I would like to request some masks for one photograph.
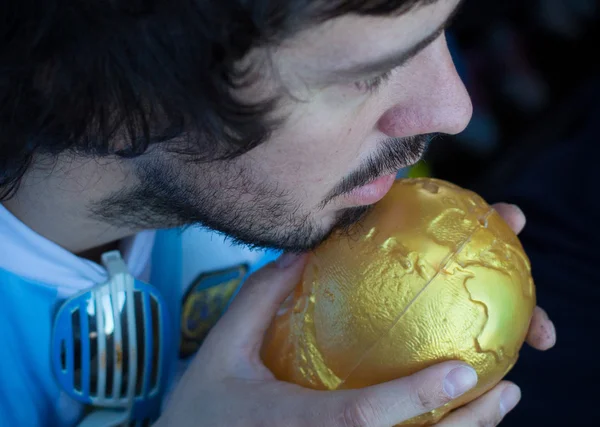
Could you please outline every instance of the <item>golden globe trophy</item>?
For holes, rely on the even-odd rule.
[[[265,363],[278,379],[314,389],[325,390],[360,388],[403,377],[436,363],[451,360],[463,360],[475,368],[479,376],[478,386],[465,395],[440,408],[401,425],[420,426],[435,424],[450,411],[473,400],[495,386],[514,365],[526,336],[536,301],[529,261],[517,237],[497,212],[475,193],[436,179],[398,179],[388,195],[360,222],[354,225],[348,234],[335,233],[310,255],[301,281],[290,298],[283,305],[267,334],[262,354]]]

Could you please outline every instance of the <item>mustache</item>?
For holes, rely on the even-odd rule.
[[[335,198],[345,194],[349,193],[356,188],[369,184],[382,176],[396,172],[403,168],[415,163],[424,155],[427,147],[431,141],[441,135],[437,133],[433,133],[401,138],[391,138],[384,141],[376,153],[372,155],[356,170],[347,176],[329,193],[321,204],[322,209],[324,207]]]

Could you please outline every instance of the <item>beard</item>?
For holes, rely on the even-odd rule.
[[[336,215],[334,224],[322,225],[315,218],[315,213],[322,209],[332,200],[372,181],[383,175],[390,174],[415,161],[422,156],[431,134],[414,137],[389,139],[358,169],[347,176],[328,194],[317,209],[309,212],[291,193],[279,189],[277,184],[258,177],[255,173],[234,160],[213,162],[201,164],[182,158],[181,154],[159,152],[155,155],[149,154],[135,161],[135,171],[138,183],[134,187],[122,190],[94,203],[90,208],[93,217],[112,226],[137,230],[193,226],[201,226],[221,233],[236,243],[256,248],[267,248],[292,252],[302,252],[313,250],[334,232],[349,233],[353,224],[357,223],[373,206],[360,206],[340,210]]]

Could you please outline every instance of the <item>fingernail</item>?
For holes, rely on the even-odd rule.
[[[275,264],[278,268],[283,269],[289,268],[292,265],[300,258],[300,255],[293,253],[285,253],[279,257],[275,262]]]
[[[462,395],[474,387],[477,383],[478,378],[475,370],[469,367],[459,367],[451,371],[446,377],[444,383],[444,390],[448,396],[449,396],[453,399]]]
[[[524,216],[524,212],[523,211],[518,205],[514,204],[510,205],[518,212],[522,215]]]
[[[500,411],[503,418],[508,412],[514,409],[519,402],[521,398],[521,390],[516,386],[512,385],[507,387],[503,391],[501,395],[500,402]]]

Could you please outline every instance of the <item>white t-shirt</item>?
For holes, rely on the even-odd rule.
[[[4,206],[0,203],[0,268],[4,269],[20,276],[57,287],[59,297],[66,297],[107,280],[106,270],[98,264],[75,255],[33,231],[8,211]],[[151,256],[154,242],[155,232],[151,231],[145,231],[133,237],[121,241],[121,252],[131,274],[140,280],[148,281],[149,276]]]

